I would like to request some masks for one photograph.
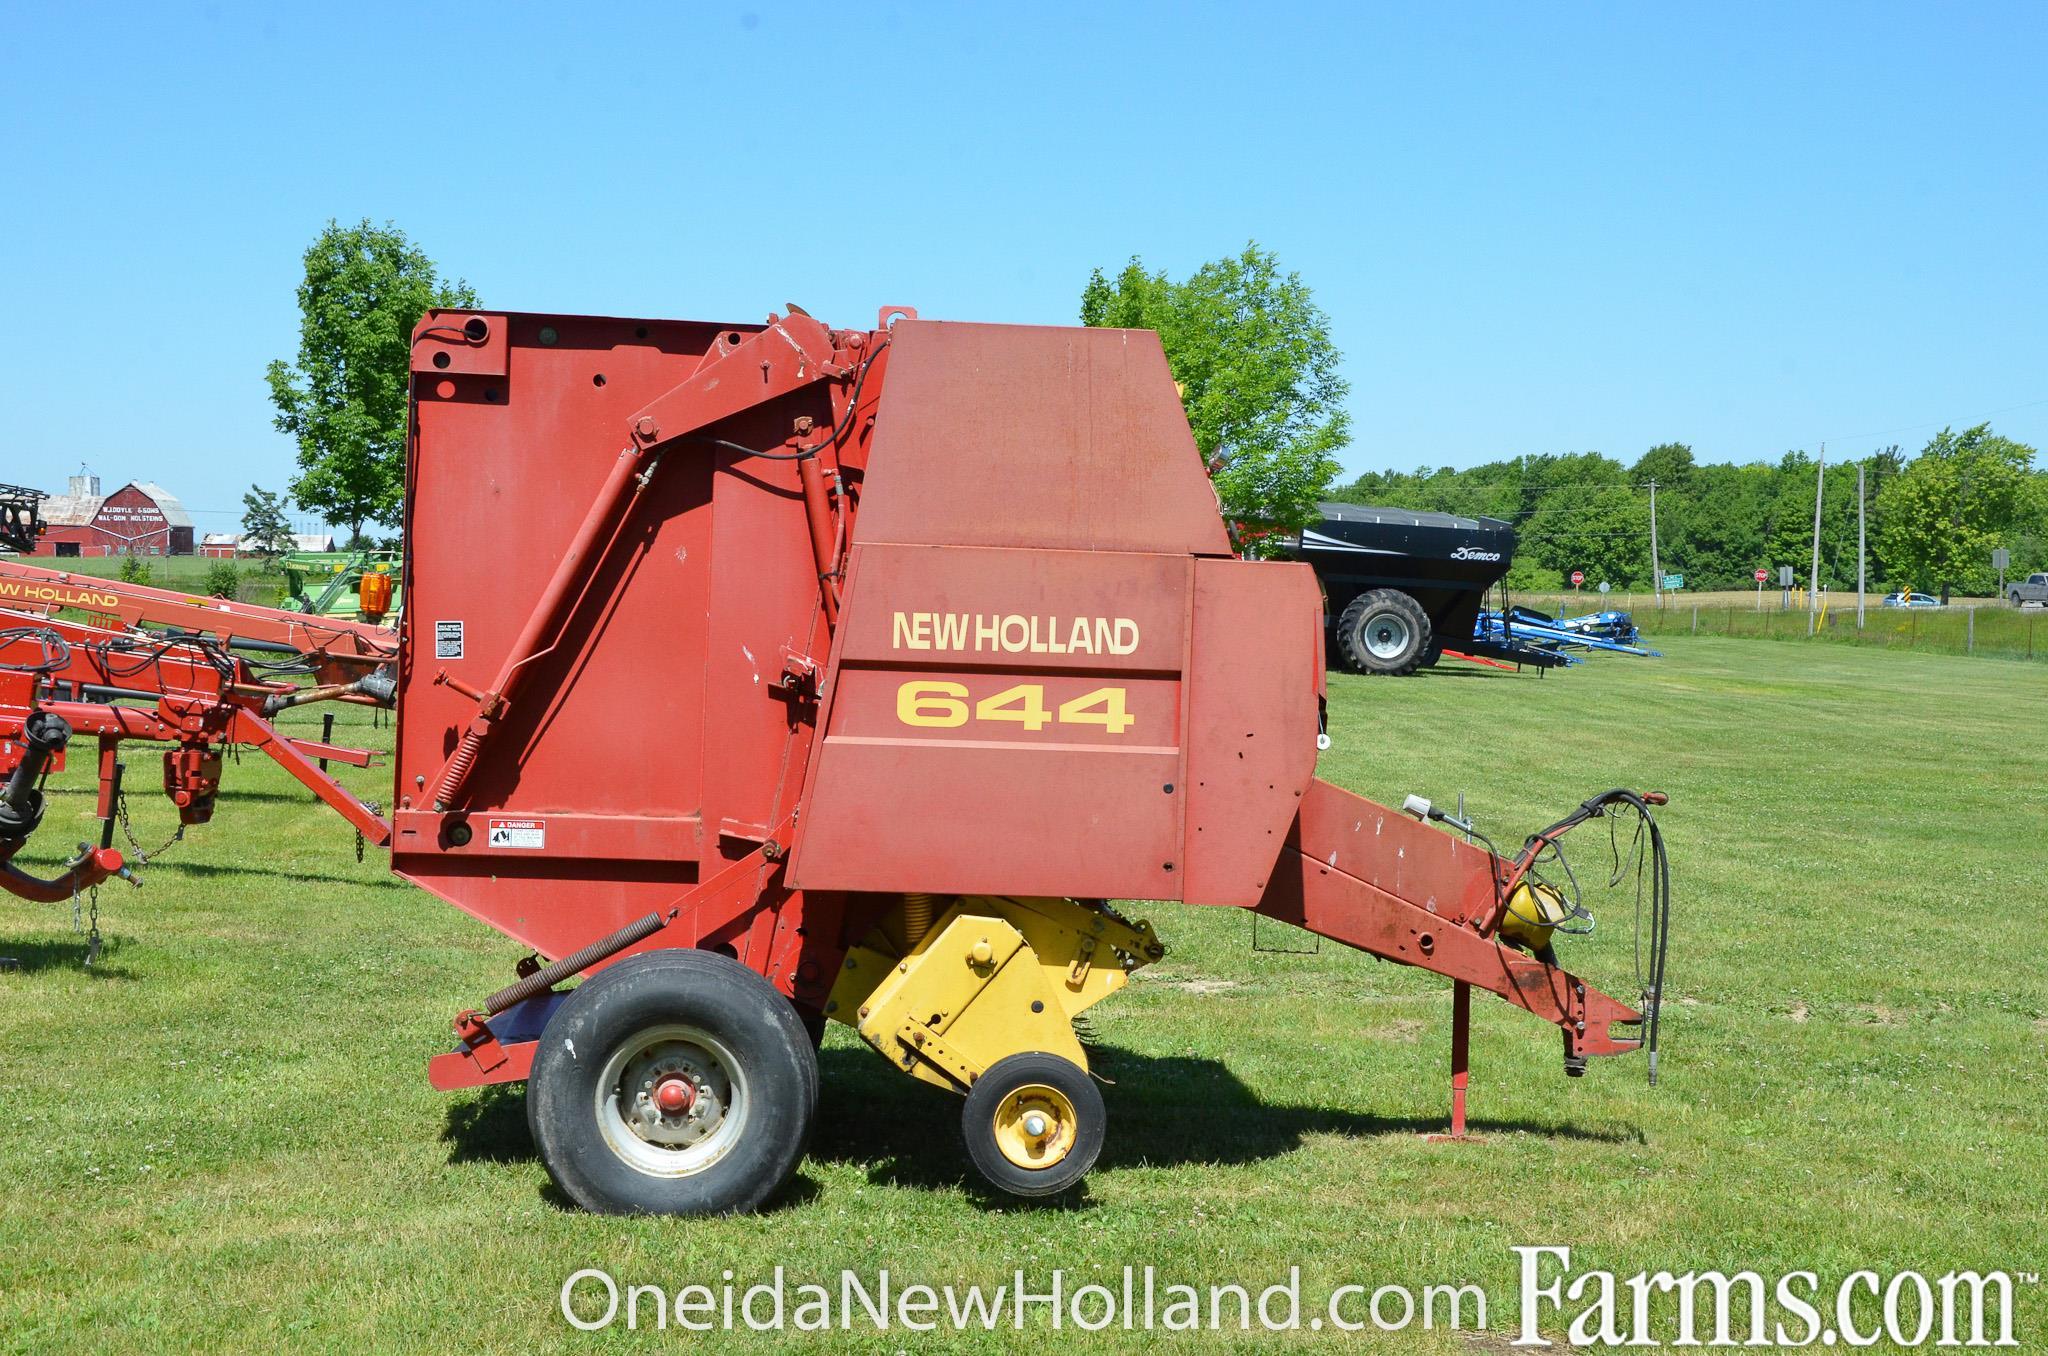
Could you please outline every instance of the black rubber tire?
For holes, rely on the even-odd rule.
[[[805,1030],[814,1051],[821,1049],[826,1032],[828,1020],[822,1011],[799,1006],[795,1009],[799,1020]]]
[[[1386,588],[1370,590],[1352,599],[1338,619],[1336,641],[1339,654],[1355,672],[1400,677],[1414,672],[1433,645],[1431,621],[1419,601],[1403,591]],[[1368,643],[1371,628],[1383,618],[1405,628],[1407,640],[1398,652],[1383,656],[1374,654]]]
[[[705,1215],[758,1210],[784,1184],[803,1155],[818,1101],[817,1052],[794,1005],[763,978],[731,958],[707,951],[677,948],[650,952],[620,961],[579,986],[550,1018],[538,1045],[527,1088],[528,1121],[541,1157],[558,1188],[583,1209],[605,1214]],[[719,1159],[686,1176],[661,1176],[637,1169],[608,1144],[598,1121],[597,1085],[609,1060],[639,1033],[670,1023],[692,1027],[726,1045],[746,1077],[744,1132]]]
[[[1422,657],[1418,666],[1422,668],[1434,668],[1440,661],[1444,652],[1443,647],[1439,644],[1432,644]]]
[[[1094,1165],[1105,1140],[1106,1114],[1100,1093],[1087,1072],[1063,1057],[1040,1051],[1005,1056],[980,1076],[971,1087],[962,1110],[962,1129],[967,1151],[976,1168],[990,1184],[1007,1193],[1023,1197],[1042,1197],[1058,1194],[1076,1185]],[[1064,1094],[1074,1109],[1077,1121],[1074,1145],[1061,1160],[1047,1168],[1034,1169],[1014,1163],[999,1149],[994,1132],[995,1117],[1003,1102],[1015,1091],[1032,1084],[1045,1084]]]

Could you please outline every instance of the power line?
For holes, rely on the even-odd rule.
[[[1933,420],[1919,423],[1826,439],[1821,441],[1851,441],[1862,438],[1883,436],[1893,433],[1938,427],[1956,427],[1954,420]],[[1994,410],[1979,419],[1963,424],[1967,428],[1982,424],[1999,415],[2048,404],[2048,396]]]

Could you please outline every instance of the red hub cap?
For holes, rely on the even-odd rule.
[[[694,1100],[694,1089],[687,1081],[677,1077],[670,1077],[657,1084],[653,1095],[656,1106],[665,1115],[672,1116],[681,1115],[688,1111]]]

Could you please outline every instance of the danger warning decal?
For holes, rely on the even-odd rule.
[[[488,820],[487,844],[490,848],[539,850],[546,847],[546,821],[542,819],[516,819],[492,818]]]

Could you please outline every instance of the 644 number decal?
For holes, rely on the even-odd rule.
[[[959,728],[971,721],[1016,723],[1033,732],[1055,724],[1096,726],[1113,735],[1125,733],[1137,720],[1127,709],[1127,692],[1123,687],[1101,687],[1049,707],[1043,684],[1018,684],[974,701],[965,684],[950,681],[916,680],[901,684],[897,696],[897,717],[902,724],[922,728]]]

